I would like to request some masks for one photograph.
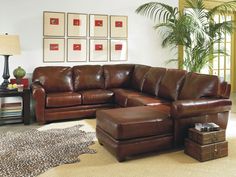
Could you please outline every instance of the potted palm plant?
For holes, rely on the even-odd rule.
[[[163,38],[162,45],[164,47],[174,47],[183,46],[184,56],[182,60],[178,59],[173,59],[169,61],[179,61],[182,66],[189,71],[200,72],[203,67],[210,64],[213,59],[220,54],[227,55],[224,49],[218,48],[213,48],[214,44],[223,41],[226,35],[221,35],[227,33],[232,34],[234,27],[234,21],[230,20],[226,21],[217,22],[213,19],[215,15],[219,15],[224,16],[230,13],[235,12],[236,8],[236,1],[232,1],[223,3],[214,7],[213,9],[207,10],[203,1],[204,0],[186,0],[186,9],[182,13],[177,7],[173,7],[163,3],[155,2],[150,2],[142,5],[136,9],[137,13],[148,17],[154,20],[155,24],[154,29],[160,30]]]

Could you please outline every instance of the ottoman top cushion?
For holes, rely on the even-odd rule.
[[[120,108],[105,110],[98,110],[96,114],[97,126],[107,133],[115,139],[120,140],[145,137],[150,136],[171,134],[173,129],[172,128],[173,124],[172,120],[168,114],[163,112],[158,111],[157,106],[137,106],[139,107]]]

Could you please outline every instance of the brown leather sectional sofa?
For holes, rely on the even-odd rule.
[[[60,120],[91,117],[95,117],[97,110],[111,108],[124,108],[118,111],[125,113],[127,107],[137,107],[136,110],[144,110],[149,109],[163,113],[172,122],[169,128],[167,125],[166,131],[171,132],[173,135],[175,145],[183,145],[183,139],[186,135],[186,129],[191,126],[196,122],[203,122],[207,121],[218,123],[222,128],[226,128],[228,119],[228,114],[231,108],[231,101],[229,100],[230,90],[230,85],[225,82],[220,80],[217,76],[193,73],[189,73],[183,70],[162,68],[131,64],[118,64],[116,65],[89,65],[69,67],[50,66],[48,67],[39,67],[34,70],[33,75],[32,94],[35,101],[35,110],[38,123],[42,124],[56,120]],[[105,127],[110,125],[107,120]]]

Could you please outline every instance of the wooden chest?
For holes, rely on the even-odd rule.
[[[188,138],[197,143],[201,145],[204,145],[214,143],[225,141],[225,130],[223,129],[218,130],[220,131],[201,132],[197,130],[194,128],[190,128],[188,134]]]
[[[228,155],[228,142],[226,141],[210,144],[204,145],[200,145],[187,138],[185,140],[185,148],[184,152],[190,156],[202,162],[219,158],[224,157]]]

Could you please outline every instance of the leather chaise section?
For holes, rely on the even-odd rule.
[[[173,124],[173,120],[169,116],[169,115],[159,111],[153,106],[148,107],[144,106],[139,107],[125,108],[118,108],[111,111],[107,110],[101,110],[97,111],[96,115],[97,119],[97,126],[101,128],[111,136],[118,140],[122,140],[134,138],[138,138],[156,135],[172,134]]]

